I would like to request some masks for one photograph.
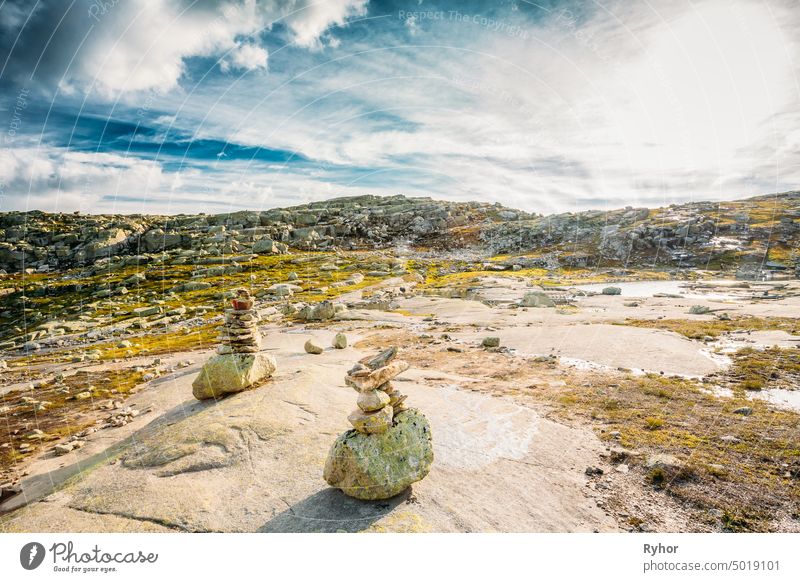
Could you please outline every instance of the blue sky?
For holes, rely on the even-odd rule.
[[[543,213],[626,206],[654,206],[700,199],[729,199],[797,188],[800,171],[800,17],[793,0],[543,1],[458,2],[349,0],[25,0],[0,3],[0,211],[34,209],[71,212],[189,213],[268,208],[355,194],[406,195],[495,202]]]

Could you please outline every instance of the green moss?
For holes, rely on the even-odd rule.
[[[703,320],[695,319],[627,319],[616,324],[645,328],[659,329],[676,332],[691,339],[702,339],[707,336],[716,338],[722,334],[737,331],[781,330],[791,334],[800,334],[800,318],[782,317],[765,317],[743,316],[724,320],[715,318]]]
[[[19,451],[19,445],[25,442],[31,444],[30,454],[38,450],[44,443],[74,434],[94,423],[95,413],[100,411],[99,405],[112,399],[124,399],[142,382],[143,374],[132,369],[122,369],[98,372],[80,373],[64,377],[62,384],[52,383],[35,390],[6,393],[0,400],[0,406],[9,406],[12,412],[4,416],[3,420],[6,430],[0,432],[0,444],[9,443],[11,448],[0,448],[0,466],[5,467],[9,466],[24,456]],[[25,440],[32,425],[48,435],[43,441]],[[32,398],[39,402],[46,402],[44,409],[37,410],[34,405],[26,403],[25,398]],[[89,391],[92,397],[85,399],[75,399],[76,394]]]
[[[643,455],[627,460],[632,466],[640,464],[652,454],[665,453],[677,457],[684,465],[680,478],[665,473],[663,468],[643,469],[644,479],[653,486],[662,487],[687,504],[703,509],[702,515],[708,517],[707,509],[714,508],[748,518],[742,527],[750,531],[770,530],[771,519],[783,508],[800,508],[800,480],[786,476],[786,471],[775,468],[797,464],[800,436],[800,415],[791,411],[774,409],[763,401],[747,399],[743,394],[721,399],[703,391],[701,384],[694,380],[650,375],[639,377],[592,374],[589,383],[585,377],[579,384],[570,381],[547,401],[558,413],[570,418],[584,414],[597,429],[600,438],[629,449],[639,451]],[[732,412],[742,406],[752,407],[753,413],[746,417]],[[740,441],[729,445],[721,437],[733,435]],[[616,440],[611,440],[610,434],[620,433]],[[711,527],[719,527],[718,522],[711,522]]]

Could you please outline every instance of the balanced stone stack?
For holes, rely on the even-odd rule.
[[[258,313],[253,309],[253,301],[248,291],[241,288],[232,302],[232,309],[226,310],[225,323],[219,338],[221,343],[217,350],[217,354],[208,360],[193,383],[193,395],[198,399],[218,398],[226,394],[240,392],[262,381],[272,375],[276,369],[276,362],[272,356],[260,352],[260,333],[257,327],[259,319]]]
[[[240,288],[237,292],[237,297],[232,302],[233,308],[225,311],[225,324],[218,339],[221,343],[216,352],[220,354],[243,353],[255,353],[259,351],[261,346],[261,338],[257,325],[260,318],[257,311],[252,308],[253,302],[248,291]]]
[[[339,488],[347,495],[365,500],[386,499],[398,494],[427,475],[433,461],[433,452],[430,426],[426,417],[416,410],[406,408],[406,397],[391,384],[391,380],[409,368],[408,363],[395,359],[398,349],[390,348],[373,358],[362,360],[347,373],[345,381],[358,392],[357,409],[347,418],[355,429],[343,433],[333,444],[324,469],[324,478],[331,486]]]

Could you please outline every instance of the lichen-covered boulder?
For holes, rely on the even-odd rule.
[[[345,349],[347,346],[347,337],[344,333],[340,332],[334,336],[332,342],[332,346],[336,349]]]
[[[392,427],[381,434],[363,434],[353,430],[343,433],[334,443],[328,456],[323,475],[328,484],[341,490],[349,496],[365,500],[387,499],[401,493],[413,483],[422,480],[428,473],[433,461],[433,449],[430,425],[426,417],[414,408],[396,414]]]
[[[521,307],[533,307],[537,308],[554,307],[555,303],[551,297],[542,291],[533,291],[525,294],[520,303]]]
[[[271,355],[257,353],[249,354],[226,354],[214,356],[207,361],[192,385],[194,398],[201,399],[218,398],[226,394],[239,392],[272,375],[277,368],[275,360]]]
[[[318,355],[323,353],[323,348],[317,344],[311,338],[305,342],[304,347],[306,353]]]

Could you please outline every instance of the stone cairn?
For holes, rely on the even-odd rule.
[[[344,381],[359,393],[357,401],[358,408],[349,415],[348,419],[354,429],[341,434],[334,443],[327,458],[323,476],[330,485],[353,497],[366,500],[388,499],[400,493],[427,475],[433,462],[433,450],[430,426],[426,417],[418,411],[406,407],[406,396],[392,386],[391,380],[410,367],[407,362],[395,359],[398,350],[393,347],[372,358],[365,358],[348,371]]]
[[[225,311],[225,323],[217,340],[221,342],[217,349],[217,354],[246,353],[255,353],[259,351],[261,346],[261,337],[257,326],[260,319],[258,312],[253,309],[253,301],[248,290],[239,288],[236,292],[236,296],[232,301],[232,308]]]
[[[359,433],[370,434],[383,433],[391,427],[395,415],[406,410],[405,401],[407,397],[399,392],[392,384],[391,380],[409,368],[408,362],[395,359],[397,348],[391,348],[373,358],[360,361],[346,374],[345,382],[359,392],[357,403],[358,408],[349,415],[348,420]]]
[[[217,349],[217,354],[208,360],[193,383],[193,395],[200,400],[220,397],[226,394],[242,391],[269,377],[277,368],[274,357],[260,352],[261,338],[257,325],[260,318],[258,314],[253,308],[254,301],[246,289],[239,289],[231,302],[232,308],[225,311],[225,321],[219,337],[220,344]]]

